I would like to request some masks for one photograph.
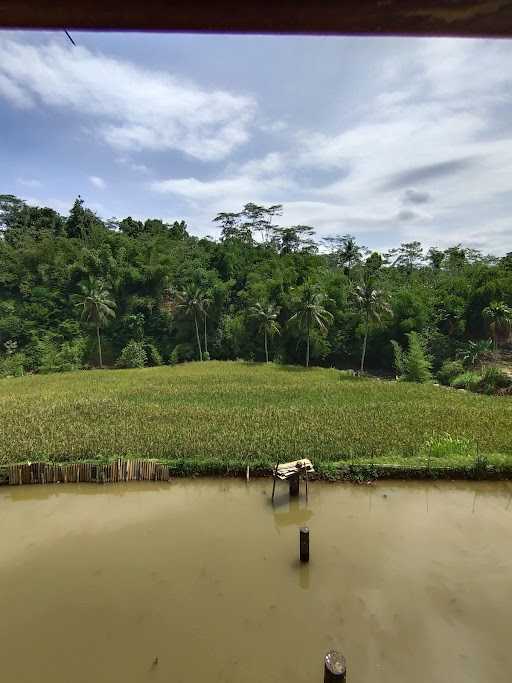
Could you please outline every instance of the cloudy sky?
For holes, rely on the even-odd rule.
[[[78,192],[103,218],[139,217],[186,218],[192,234],[218,234],[211,220],[219,210],[236,211],[248,202],[285,204],[281,223],[314,225],[319,236],[351,233],[371,248],[385,249],[412,238],[443,247],[459,242],[499,254],[512,250],[512,43],[508,41],[477,41],[442,39],[267,37],[73,33],[75,48],[63,33],[4,32],[0,34],[0,192],[17,194],[32,203],[49,205],[66,214]]]

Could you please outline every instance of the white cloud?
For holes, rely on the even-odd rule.
[[[89,180],[93,186],[97,188],[102,190],[106,188],[106,184],[104,180],[100,177],[98,176],[89,176]]]
[[[197,159],[206,160],[218,160],[226,158],[234,149],[247,141],[256,106],[253,98],[220,90],[208,90],[165,71],[148,70],[127,61],[122,61],[79,47],[70,49],[52,42],[42,45],[32,45],[13,38],[1,37],[0,42],[0,95],[9,100],[14,106],[27,108],[41,106],[69,109],[87,117],[94,123],[94,130],[106,143],[119,150],[177,150]]]

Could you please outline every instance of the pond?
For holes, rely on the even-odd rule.
[[[1,680],[6,683],[189,683],[199,681],[250,683],[322,683],[324,653],[334,646],[346,655],[350,683],[509,683],[512,678],[512,650],[510,640],[512,577],[512,486],[507,483],[382,483],[364,486],[310,483],[309,499],[289,502],[286,488],[279,488],[274,507],[270,504],[271,480],[175,480],[168,484],[146,482],[100,486],[90,484],[4,487],[0,491],[1,544],[0,585],[2,662]],[[311,562],[301,566],[298,560],[298,528],[304,524],[311,528]]]

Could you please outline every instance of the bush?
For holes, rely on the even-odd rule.
[[[210,356],[209,352],[205,352],[207,351],[203,352],[203,359],[204,361],[208,361],[210,360]]]
[[[175,365],[181,362],[195,360],[197,359],[197,353],[192,345],[187,343],[183,343],[175,346],[170,356],[169,361],[169,365]]]
[[[474,372],[464,372],[457,376],[452,380],[450,384],[453,388],[460,389],[468,389],[475,392],[475,388],[481,380],[481,374]]]
[[[116,363],[116,366],[122,368],[143,368],[147,359],[147,355],[142,342],[131,340],[123,349],[119,358]]]
[[[47,335],[29,346],[30,356],[32,364],[35,370],[45,374],[49,373],[64,372],[77,370],[83,368],[83,357],[85,352],[86,342],[82,337],[69,341],[63,343],[58,347],[49,335]]]
[[[495,367],[488,367],[485,371],[476,385],[474,390],[486,394],[495,394],[502,389],[506,389],[512,385],[512,380],[510,376],[500,369]]]
[[[440,383],[444,385],[450,385],[453,379],[460,375],[464,373],[465,369],[462,361],[458,360],[445,361],[437,374],[437,377]]]
[[[0,377],[18,377],[23,376],[26,362],[25,354],[21,353],[10,353],[0,359]]]
[[[159,351],[156,346],[152,343],[147,342],[144,346],[146,352],[147,358],[147,365],[152,366],[158,366],[162,365],[162,357]]]

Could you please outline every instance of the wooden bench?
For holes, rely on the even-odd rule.
[[[306,499],[308,495],[308,473],[314,473],[313,465],[309,459],[302,459],[285,463],[276,463],[273,474],[272,502],[274,499],[276,480],[289,481],[289,491],[291,497],[298,496],[300,491],[300,479],[302,475],[306,482]]]

